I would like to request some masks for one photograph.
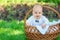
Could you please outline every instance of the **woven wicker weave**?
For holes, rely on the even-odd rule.
[[[26,21],[28,16],[32,10],[32,9],[28,11],[25,17],[24,21],[25,25],[25,29],[26,35],[28,40],[55,40],[55,39],[60,32],[60,24],[54,25],[50,27],[52,28],[54,26],[58,27],[58,30],[52,33],[47,33],[44,35],[43,35],[38,31],[36,27],[28,26],[30,27],[26,26]],[[43,7],[51,10],[57,14],[60,19],[59,15],[60,16],[58,12],[54,9],[48,6],[43,6]],[[33,31],[33,32],[32,33],[32,31]]]

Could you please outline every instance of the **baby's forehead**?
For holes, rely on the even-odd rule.
[[[35,9],[39,8],[42,8],[42,6],[38,5],[37,5],[33,6],[33,9],[37,8]]]
[[[36,5],[33,7],[33,11],[37,11],[35,10],[39,11],[37,10],[42,10],[42,6],[38,5]]]

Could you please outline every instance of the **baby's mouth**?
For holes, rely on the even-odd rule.
[[[40,16],[35,16],[38,17]]]

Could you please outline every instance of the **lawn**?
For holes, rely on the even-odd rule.
[[[26,36],[24,30],[24,25],[23,21],[19,22],[21,21],[13,21],[9,22],[2,20],[0,20],[0,40],[26,40]]]

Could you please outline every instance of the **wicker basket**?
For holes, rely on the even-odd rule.
[[[60,24],[54,25],[53,26],[57,26],[59,28],[56,32],[52,33],[47,33],[44,35],[43,35],[38,31],[36,27],[28,26],[30,27],[26,26],[26,20],[28,16],[32,10],[32,9],[28,11],[25,17],[24,22],[25,26],[24,24],[25,28],[26,35],[28,40],[55,40],[55,39],[60,32]],[[54,9],[48,6],[43,6],[43,7],[48,9],[51,10],[57,14],[60,19],[59,15],[60,16],[58,12]],[[52,26],[50,27],[52,28]],[[33,31],[33,32],[32,33],[32,31]]]

